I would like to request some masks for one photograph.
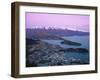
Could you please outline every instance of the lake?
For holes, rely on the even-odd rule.
[[[89,50],[89,36],[66,36],[68,37],[64,36],[65,37],[61,37],[67,40],[74,41],[72,42],[77,42],[83,44],[81,46],[69,45],[65,44],[61,44],[62,40],[41,40],[43,41],[54,45],[58,45],[64,48],[85,48]],[[84,63],[89,64],[89,53],[83,53],[69,52],[65,52],[65,58],[69,60],[69,61],[71,60],[75,61],[73,60],[79,60]]]

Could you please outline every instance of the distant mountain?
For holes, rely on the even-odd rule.
[[[67,29],[50,29],[40,28],[36,28],[34,29],[26,29],[26,37],[32,39],[32,38],[39,39],[58,39],[57,35],[58,36],[61,36],[59,37],[64,36],[76,36],[74,35],[80,36],[89,35],[89,32],[75,31]]]

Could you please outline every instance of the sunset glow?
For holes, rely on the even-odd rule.
[[[77,30],[82,31],[89,32],[89,28],[90,24],[89,26],[90,18],[90,16],[88,15],[80,15],[76,14],[78,15],[74,14],[58,14],[44,13],[31,13],[27,12],[26,15],[26,28],[43,28],[43,27],[47,28],[51,27],[55,28],[59,28],[66,29],[67,28],[73,30]]]

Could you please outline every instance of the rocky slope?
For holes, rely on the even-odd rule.
[[[27,39],[26,42],[27,40],[26,45],[27,45],[26,48],[26,67],[42,66],[54,66],[61,65],[76,64],[85,64],[87,63],[83,62],[79,59],[71,58],[69,59],[65,57],[65,52],[78,52],[82,53],[84,51],[84,54],[85,52],[84,50],[85,50],[88,51],[85,49],[78,48],[76,49],[72,49],[74,48],[69,49],[65,49],[61,47],[58,45],[54,45],[44,42],[40,40],[37,40]]]

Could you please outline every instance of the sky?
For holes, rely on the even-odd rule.
[[[41,27],[50,28],[48,27],[59,28],[65,29],[68,28],[66,29],[76,30],[80,31],[89,32],[89,28],[90,24],[89,26],[90,20],[90,16],[89,15],[85,15],[73,14],[55,14],[51,13],[53,14],[47,13],[38,13],[26,12],[25,17],[26,24],[26,28],[43,28]]]

